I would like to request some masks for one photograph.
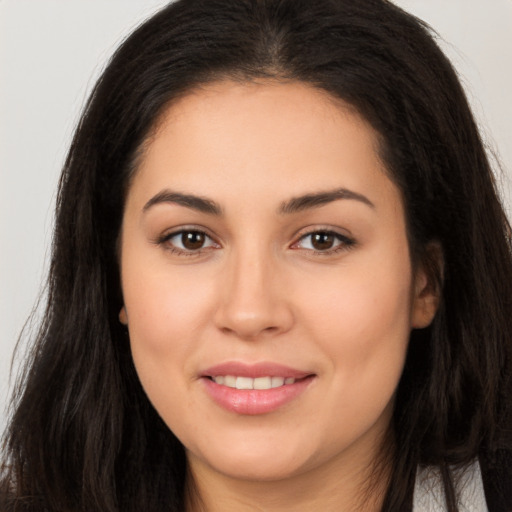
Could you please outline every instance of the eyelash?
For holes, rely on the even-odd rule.
[[[181,256],[199,256],[206,252],[220,247],[209,234],[200,229],[181,229],[164,235],[156,240],[157,245],[165,246],[165,249],[172,253]],[[343,251],[347,251],[351,249],[356,245],[356,241],[352,238],[346,236],[334,231],[326,229],[318,229],[302,234],[298,240],[292,244],[291,248],[295,250],[303,250],[320,257],[336,254]],[[201,247],[196,250],[190,249],[182,249],[170,243],[170,240],[181,235],[188,234],[202,235],[213,243],[207,247]],[[304,249],[297,247],[299,243],[315,235],[322,235],[332,237],[339,242],[335,247],[324,250]]]
[[[188,257],[201,255],[206,252],[220,246],[214,242],[213,238],[204,231],[200,229],[195,229],[191,228],[189,229],[181,229],[164,235],[157,239],[156,243],[159,245],[164,246],[167,251],[180,256],[186,256]],[[182,249],[170,243],[172,239],[181,235],[182,236],[187,233],[192,234],[201,235],[213,242],[211,246],[206,247],[202,247],[196,250],[186,249]]]
[[[306,249],[302,249],[311,253],[312,255],[321,257],[328,256],[352,249],[356,245],[356,241],[352,238],[329,229],[315,229],[317,230],[310,231],[301,235],[297,242],[292,245],[294,249],[300,242],[305,240],[309,237],[316,235],[322,235],[334,238],[339,243],[335,247],[324,250]],[[309,245],[313,245],[311,241]],[[295,250],[302,250],[298,248]]]

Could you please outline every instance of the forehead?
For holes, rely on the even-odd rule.
[[[229,200],[230,195],[235,198],[243,194],[247,199],[270,190],[288,197],[314,191],[343,187],[356,190],[362,188],[374,193],[392,185],[379,156],[379,137],[373,128],[349,105],[323,91],[303,83],[266,82],[242,84],[229,81],[221,81],[201,87],[170,105],[161,116],[146,143],[133,184],[139,193],[146,196],[157,193],[159,188],[171,187]]]

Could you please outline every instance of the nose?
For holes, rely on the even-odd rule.
[[[251,253],[250,255],[244,254],[233,257],[219,281],[220,285],[218,307],[215,313],[215,322],[218,328],[225,333],[232,334],[244,340],[255,340],[263,337],[275,335],[288,331],[294,323],[294,317],[291,305],[291,297],[284,282],[283,273],[269,255]]]

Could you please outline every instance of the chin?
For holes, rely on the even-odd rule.
[[[286,447],[283,442],[249,443],[245,442],[240,444],[234,443],[219,445],[217,450],[211,444],[206,451],[193,453],[187,452],[189,460],[200,460],[202,464],[209,466],[217,472],[234,479],[252,481],[279,481],[292,477],[308,470],[311,464],[302,443],[296,445],[292,444]]]
[[[297,461],[268,459],[264,460],[259,459],[255,460],[244,458],[232,460],[230,456],[229,460],[225,460],[217,467],[213,467],[216,471],[236,480],[268,482],[276,481],[282,481],[298,475],[306,471],[302,464]]]

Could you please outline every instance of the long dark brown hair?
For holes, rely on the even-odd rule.
[[[60,181],[46,313],[13,398],[11,421],[5,437],[0,509],[5,510],[85,512],[142,512],[183,511],[187,464],[182,446],[151,406],[140,385],[131,358],[128,337],[117,317],[122,304],[116,250],[125,198],[141,146],[165,106],[200,85],[219,79],[249,81],[261,78],[302,81],[352,104],[380,135],[380,152],[391,178],[401,190],[406,211],[411,255],[429,265],[443,291],[439,310],[430,328],[412,332],[405,368],[397,392],[392,428],[394,443],[391,480],[383,508],[385,512],[410,510],[416,467],[430,464],[440,468],[449,512],[457,512],[457,491],[452,469],[480,458],[492,510],[505,510],[506,482],[511,477],[512,331],[512,265],[510,227],[499,201],[487,156],[457,76],[424,23],[384,0],[182,0],[172,3],[139,27],[118,49],[94,89],[77,128]],[[441,247],[444,260],[443,276],[426,249],[433,240]]]

